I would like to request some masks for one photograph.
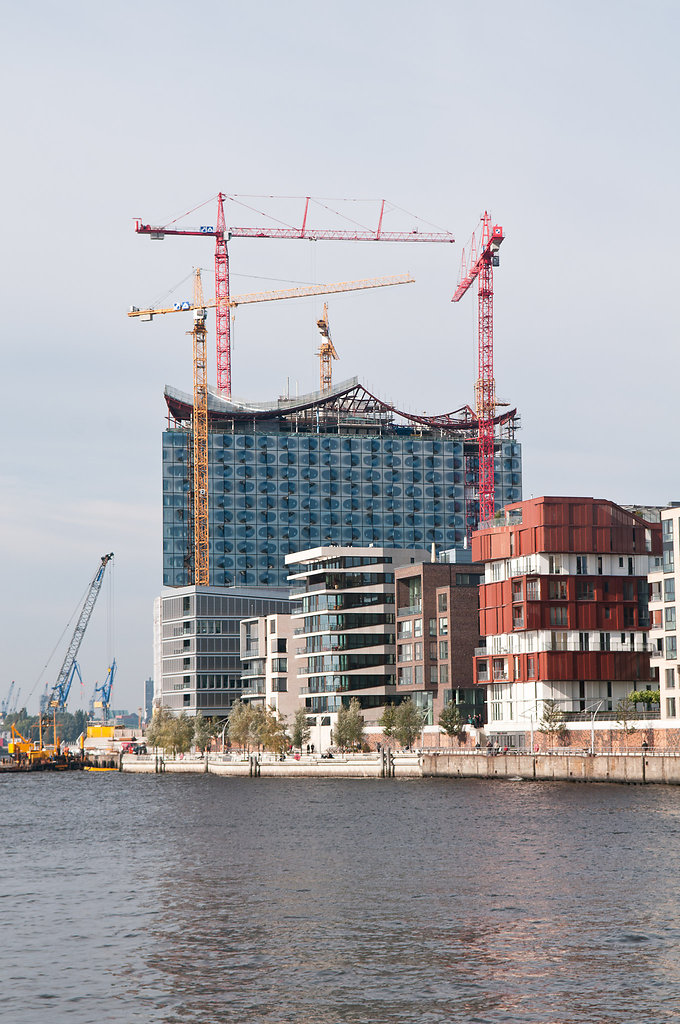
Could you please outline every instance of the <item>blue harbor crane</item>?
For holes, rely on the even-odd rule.
[[[110,707],[110,698],[117,667],[115,657],[108,670],[104,683],[100,685],[95,684],[94,692],[91,703],[91,709],[101,709],[104,723],[108,720]],[[98,694],[101,695],[100,699],[96,699]]]

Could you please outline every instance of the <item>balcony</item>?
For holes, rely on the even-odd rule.
[[[397,611],[398,617],[404,617],[422,614],[422,602],[417,602],[417,603],[409,606],[399,607]]]

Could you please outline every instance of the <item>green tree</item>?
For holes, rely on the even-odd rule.
[[[564,714],[560,708],[558,702],[554,700],[546,700],[543,705],[542,716],[538,726],[538,731],[550,736],[551,746],[555,738],[560,739],[566,734],[566,727],[564,719]]]
[[[382,715],[378,722],[381,727],[385,740],[389,740],[394,736],[397,725],[397,707],[388,703],[385,707]]]
[[[274,708],[263,708],[259,724],[259,738],[264,748],[277,754],[285,753],[290,742],[286,729],[285,718],[278,716]]]
[[[200,711],[198,711],[193,721],[194,726],[193,739],[197,748],[203,752],[209,747],[214,733],[214,728],[213,721],[204,717]]]
[[[364,720],[359,701],[355,698],[351,698],[349,706],[341,705],[338,712],[334,735],[334,739],[337,746],[343,750],[362,745],[364,736]]]
[[[616,707],[616,721],[621,727],[626,738],[636,732],[636,726],[632,723],[637,719],[637,714],[635,704],[629,695],[618,700]]]
[[[421,734],[426,718],[426,712],[415,705],[410,697],[397,707],[397,714],[395,736],[403,748],[407,749],[411,747],[416,739]]]
[[[629,698],[635,707],[639,703],[645,704],[645,709],[649,711],[653,705],[660,705],[660,690],[653,690],[649,687],[643,690],[637,690],[630,693]]]
[[[250,747],[251,735],[254,714],[252,706],[237,699],[233,704],[229,718],[228,727],[228,733],[231,743],[235,746],[243,749],[249,751]]]
[[[291,734],[292,746],[301,749],[306,744],[309,739],[311,734],[311,730],[308,723],[308,716],[305,707],[299,707],[296,711],[294,717],[291,730]]]
[[[464,723],[459,709],[453,701],[449,701],[445,706],[440,714],[438,722],[439,726],[444,729],[445,733],[450,737],[455,737],[460,739],[464,732]]]
[[[168,726],[168,732],[169,746],[173,754],[182,753],[189,751],[193,742],[194,732],[194,721],[183,710],[179,716],[173,716]]]
[[[154,708],[152,719],[147,731],[147,742],[150,746],[165,750],[171,749],[171,735],[172,721],[174,717],[171,711],[167,707]]]

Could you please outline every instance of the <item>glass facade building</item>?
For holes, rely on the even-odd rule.
[[[370,395],[355,379],[336,386],[329,392],[255,405],[231,402],[210,391],[209,400],[209,500],[210,584],[216,586],[286,586],[287,571],[283,560],[287,554],[327,544],[432,549],[463,548],[477,521],[477,426],[467,410],[437,418],[410,417]],[[166,586],[186,586],[192,578],[192,481],[190,420],[191,397],[167,388],[166,399],[172,418],[163,436],[163,581]],[[495,466],[496,508],[522,498],[521,448],[515,437],[517,419],[515,410],[498,419]]]

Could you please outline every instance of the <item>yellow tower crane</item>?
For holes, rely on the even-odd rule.
[[[317,324],[322,336],[322,340],[317,354],[320,360],[320,388],[321,392],[329,391],[332,386],[332,359],[338,360],[338,355],[331,338],[328,316],[328,304],[324,302],[323,314],[321,318],[317,320]]]
[[[142,309],[132,306],[126,315],[150,322],[155,315],[187,311],[194,313],[194,328],[190,333],[193,340],[193,370],[194,386],[192,420],[193,450],[193,483],[192,494],[194,554],[194,586],[209,586],[208,426],[208,402],[206,328],[207,309],[216,305],[216,300],[204,302],[200,268],[194,272],[194,293],[192,302],[175,303],[172,307]],[[259,302],[370,289],[412,283],[416,280],[408,274],[307,286],[234,296],[229,299],[229,307]],[[329,334],[328,341],[335,354]],[[327,321],[327,306],[323,311]]]

